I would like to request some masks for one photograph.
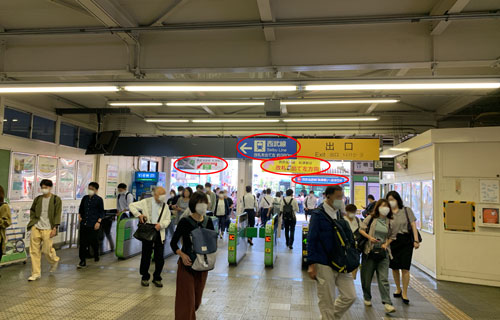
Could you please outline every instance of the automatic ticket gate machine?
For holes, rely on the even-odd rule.
[[[228,236],[229,236],[228,247],[228,263],[231,265],[237,265],[246,254],[248,245],[246,235],[246,231],[248,224],[248,217],[247,213],[243,213],[236,216],[236,220],[232,221],[229,227],[229,231]]]
[[[264,263],[266,267],[273,267],[277,256],[277,242],[278,238],[277,234],[278,228],[278,215],[274,215],[271,220],[267,222],[266,226],[263,228],[248,227],[248,217],[247,213],[242,213],[236,217],[236,220],[230,224],[229,231],[228,254],[228,263],[231,265],[237,265],[245,255],[248,247],[247,238],[265,238],[264,259]]]

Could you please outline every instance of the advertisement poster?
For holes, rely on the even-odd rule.
[[[433,224],[433,183],[431,179],[427,181],[422,181],[422,213],[421,230],[426,231],[430,233],[434,233]]]
[[[263,164],[263,168],[270,171],[274,172],[293,173],[316,173],[321,171],[321,161],[312,159],[281,159],[283,160],[268,161]],[[326,170],[326,163],[325,168]]]
[[[355,182],[354,187],[354,204],[359,208],[366,206],[366,183],[363,183]]]
[[[31,200],[33,195],[33,191],[35,174],[35,169],[36,157],[35,155],[19,153],[13,153],[12,157],[13,157],[11,173],[11,180],[9,196],[11,201],[26,200]]]
[[[87,194],[87,188],[89,183],[92,182],[93,170],[93,165],[94,164],[80,161],[78,163],[77,181],[76,190],[76,198],[79,199],[83,198],[83,196]]]
[[[118,166],[114,165],[107,165],[106,184],[106,197],[107,199],[116,197],[116,190],[118,183]]]
[[[403,182],[405,183],[402,183],[402,193],[400,193],[401,197],[402,197],[403,203],[406,206],[411,207],[411,183],[407,182]]]
[[[58,189],[57,194],[64,200],[69,200],[75,198],[75,180],[76,166],[77,160],[72,160],[60,158],[59,161],[59,174]]]
[[[2,258],[1,263],[9,263],[20,260],[26,259],[26,253],[25,249],[29,244],[29,234],[26,228],[30,218],[30,212],[31,202],[16,202],[10,203],[11,213],[11,220],[12,224],[6,229],[6,250]]]
[[[422,195],[421,182],[412,182],[411,185],[411,205],[412,211],[413,211],[416,218],[416,225],[419,230],[421,227],[421,197]]]
[[[38,163],[36,192],[35,196],[41,194],[40,182],[44,179],[48,179],[52,181],[53,185],[52,193],[57,193],[57,174],[58,158],[54,157],[44,156],[38,156]]]
[[[500,181],[498,180],[480,180],[480,202],[485,203],[500,203]]]
[[[397,192],[402,196],[400,197],[403,197],[403,193],[402,184],[400,183],[396,183],[393,185],[393,189],[390,190],[393,190]]]
[[[482,214],[483,218],[483,223],[492,224],[499,224],[499,209],[497,208],[483,208]]]

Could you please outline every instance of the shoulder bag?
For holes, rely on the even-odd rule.
[[[420,233],[417,228],[418,239],[416,240],[414,238],[414,234],[412,229],[411,224],[408,213],[407,212],[407,208],[405,207],[404,209],[407,220],[408,233],[410,234],[412,241],[412,246],[414,242],[418,240],[419,244],[420,243],[422,242],[422,238]]]
[[[155,224],[149,223],[139,223],[138,227],[133,236],[138,240],[141,241],[154,241],[157,235]],[[160,215],[158,219],[157,223],[159,223],[163,214],[165,206],[165,202],[163,204]]]

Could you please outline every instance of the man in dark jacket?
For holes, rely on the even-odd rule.
[[[374,208],[376,204],[376,202],[374,196],[370,194],[370,195],[367,196],[368,202],[369,202],[365,209],[365,210],[362,211],[362,215],[365,219],[368,215],[370,215]]]
[[[317,292],[319,300],[319,307],[322,319],[327,320],[341,319],[345,312],[349,309],[356,299],[356,293],[353,279],[351,273],[336,272],[331,266],[331,260],[335,261],[340,247],[339,240],[335,233],[330,220],[337,220],[337,225],[346,236],[348,241],[354,246],[354,239],[349,226],[341,216],[343,189],[336,185],[327,187],[325,191],[325,201],[313,213],[311,217],[307,242],[307,246],[308,254],[307,258],[309,265],[308,272],[311,278],[317,281]],[[336,286],[340,293],[337,299],[335,297]]]
[[[104,208],[103,199],[96,194],[100,185],[96,182],[90,182],[88,188],[88,194],[82,198],[79,209],[80,233],[79,255],[80,261],[77,268],[82,268],[86,267],[86,259],[88,250],[90,246],[92,247],[95,261],[99,261],[99,247],[98,232],[101,226],[101,222],[104,217]]]

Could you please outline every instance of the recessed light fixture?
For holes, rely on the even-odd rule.
[[[158,118],[149,118],[145,119],[146,122],[155,123],[186,123],[190,121],[187,119],[176,119]]]
[[[189,86],[173,85],[153,85],[143,86],[137,85],[139,86],[125,86],[122,88],[126,91],[137,92],[263,92],[286,91],[296,91],[298,86],[292,85],[193,85]]]
[[[195,123],[256,123],[254,122],[261,123],[267,123],[278,122],[281,120],[277,119],[193,119],[192,122]]]
[[[334,104],[359,104],[388,103],[396,103],[400,101],[397,99],[360,99],[338,100],[309,100],[305,99],[303,100],[282,100],[280,105],[311,105]]]
[[[0,93],[70,93],[75,92],[73,93],[83,92],[81,93],[90,92],[115,92],[119,90],[117,86],[65,86],[29,87],[0,87]]]
[[[108,104],[111,106],[163,106],[163,103],[161,102],[109,102]]]
[[[340,117],[336,118],[286,118],[281,120],[284,122],[336,122],[349,121],[353,122],[362,121],[378,121],[380,117]]]
[[[366,83],[340,84],[329,84],[307,85],[305,86],[305,90],[312,91],[329,91],[374,90],[436,90],[443,89],[441,90],[450,89],[493,89],[500,88],[500,81],[492,81],[490,82],[437,82],[403,83],[399,82],[389,83]]]

